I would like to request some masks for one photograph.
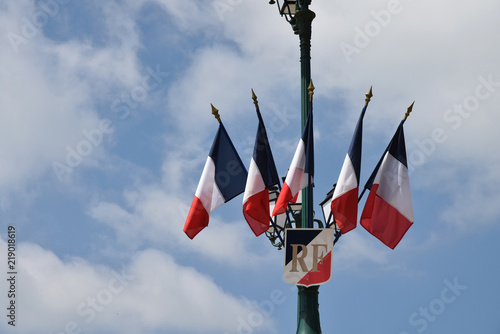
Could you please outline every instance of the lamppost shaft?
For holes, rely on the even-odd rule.
[[[299,286],[298,289],[297,318],[297,334],[321,334],[319,312],[318,296],[319,294],[319,286],[305,287]]]
[[[301,129],[304,130],[305,125],[308,115],[311,111],[311,105],[309,102],[309,94],[308,89],[311,79],[311,45],[312,23],[315,16],[314,12],[308,9],[308,5],[304,4],[302,8],[295,14],[296,26],[300,40],[300,52],[301,74]],[[302,193],[302,218],[301,227],[313,228],[313,210],[312,208],[313,198],[312,186],[308,186]]]
[[[309,100],[309,94],[308,89],[311,79],[311,44],[312,24],[315,14],[308,8],[310,0],[301,1],[300,8],[295,15],[295,25],[294,29],[299,35],[300,41],[301,83],[301,129],[304,130],[305,124],[309,113],[312,112]],[[319,291],[319,286],[305,287],[299,286],[298,291],[297,314],[297,334],[321,334],[318,297]],[[313,197],[312,184],[303,190],[302,195],[302,215],[299,227],[313,228]]]

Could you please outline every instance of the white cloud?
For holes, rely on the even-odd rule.
[[[210,11],[211,7],[204,1],[181,1],[183,2],[164,0],[154,0],[153,2],[158,3],[174,20],[179,29],[186,32],[188,34],[200,30],[200,28],[207,28],[213,24],[212,18],[214,13]]]
[[[353,231],[341,237],[334,248],[335,257],[334,258],[334,266],[340,270],[350,270],[358,268],[364,263],[374,263],[379,265],[383,265],[387,263],[387,250],[382,247],[378,244],[376,239],[372,240],[368,240],[366,237],[362,237],[359,232]]]
[[[239,220],[228,222],[221,220],[215,210],[212,214],[209,225],[191,241],[182,231],[189,208],[190,202],[164,191],[152,186],[148,186],[137,190],[125,191],[124,196],[127,209],[115,203],[100,201],[94,204],[89,210],[89,216],[111,227],[117,235],[117,241],[128,251],[133,251],[147,244],[165,248],[180,255],[195,254],[203,259],[208,259],[238,267],[242,266],[251,267],[273,259],[269,258],[267,252],[263,254],[253,251],[250,246],[254,242],[254,237],[242,216]]]
[[[17,248],[18,259],[16,289],[17,318],[16,329],[23,333],[34,333],[63,332],[69,328],[78,328],[85,332],[105,331],[111,333],[199,332],[214,333],[234,330],[238,325],[238,319],[247,319],[248,315],[257,310],[248,300],[234,297],[221,290],[213,280],[191,268],[179,265],[171,255],[150,249],[139,252],[121,269],[114,269],[106,266],[93,264],[79,258],[61,259],[51,252],[31,243],[20,243]],[[271,331],[271,320],[263,318],[258,331]],[[4,320],[0,325],[1,330],[11,330]],[[0,239],[0,245],[4,250],[7,246],[5,240]],[[2,296],[2,304],[6,305],[6,295]]]
[[[441,215],[441,219],[446,222],[453,228],[463,232],[469,231],[473,224],[475,230],[481,230],[490,224],[497,224],[500,213],[500,209],[498,205],[500,198],[498,191],[500,184],[500,178],[498,174],[498,164],[487,166],[474,166],[464,170],[467,175],[458,175],[462,182],[458,182],[452,187],[456,195],[452,203],[446,206]]]
[[[7,38],[1,39],[0,45],[4,51],[0,56],[0,62],[10,65],[2,67],[2,80],[0,84],[0,107],[3,111],[0,117],[0,129],[3,139],[0,145],[0,158],[3,162],[0,171],[0,182],[3,194],[3,203],[7,202],[8,192],[14,190],[19,191],[30,182],[48,171],[57,180],[51,166],[52,162],[56,161],[66,165],[70,150],[85,152],[81,165],[96,166],[99,160],[103,159],[104,148],[101,144],[111,138],[103,138],[91,147],[82,144],[87,138],[83,132],[99,129],[100,119],[109,117],[112,111],[106,110],[107,114],[103,117],[97,113],[95,103],[109,98],[108,94],[117,89],[122,89],[140,81],[140,77],[136,53],[140,45],[135,29],[135,23],[114,4],[102,5],[102,9],[106,14],[108,28],[106,32],[113,42],[106,46],[99,48],[86,41],[69,40],[65,42],[56,43],[45,36],[43,29],[50,21],[33,21],[40,12],[49,20],[55,20],[57,15],[63,15],[63,5],[51,16],[44,11],[43,6],[35,6],[30,2],[16,2],[0,12],[2,30],[23,39],[23,43],[17,45]],[[24,26],[31,24],[36,30],[36,35],[26,33]]]

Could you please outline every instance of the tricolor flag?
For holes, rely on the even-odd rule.
[[[256,110],[259,122],[255,142],[253,155],[250,164],[243,202],[243,214],[250,227],[257,237],[268,230],[270,221],[269,196],[268,188],[279,183],[279,178],[269,144],[266,129],[261,114],[257,105]]]
[[[357,224],[358,200],[359,184],[361,164],[362,146],[362,136],[363,120],[367,106],[367,102],[362,111],[356,126],[352,140],[338,179],[333,195],[331,205],[332,214],[342,234],[344,234],[355,228]],[[371,94],[371,88],[369,93]]]
[[[189,212],[183,230],[189,238],[193,239],[198,233],[208,225],[210,212],[243,192],[245,188],[245,184],[247,177],[247,171],[241,160],[222,123],[220,121],[218,130],[208,157]]]
[[[381,160],[374,171],[366,187],[370,192],[361,216],[360,223],[367,231],[376,237],[391,249],[395,248],[414,221],[411,197],[403,127],[404,120],[399,126]]]
[[[297,201],[297,197],[300,191],[313,183],[314,169],[314,153],[313,130],[313,124],[312,107],[307,118],[303,133],[296,150],[289,170],[273,211],[272,216],[275,216],[286,212],[287,207],[289,203],[294,203]]]

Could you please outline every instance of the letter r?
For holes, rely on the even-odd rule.
[[[304,259],[307,255],[307,249],[306,245],[300,244],[291,244],[293,252],[292,263],[292,267],[291,272],[298,272],[297,267],[297,262],[299,262],[302,271],[304,272],[308,272],[308,269],[305,263]],[[299,245],[302,249],[302,253],[300,258],[298,255],[298,249]]]

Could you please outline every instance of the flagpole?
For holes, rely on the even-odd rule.
[[[358,203],[360,202],[364,194],[369,187],[371,187],[371,184],[377,172],[388,149],[389,149],[390,143],[389,144],[382,155],[375,168],[371,175],[365,184],[365,185],[358,199]],[[411,105],[408,107],[403,119],[402,120],[400,124],[400,125],[404,124],[407,119],[412,111],[415,101],[413,101]]]
[[[221,119],[219,114],[219,110],[212,105],[214,104],[211,104],[212,112],[212,113],[217,121],[220,123],[221,123]]]
[[[366,108],[371,100],[371,97],[373,97],[372,91],[372,87],[371,85],[369,90],[365,95],[365,103],[364,107]]]
[[[259,105],[258,102],[256,94],[254,92],[253,88],[251,89],[252,95],[252,99],[255,106],[257,112],[260,113]]]
[[[309,180],[308,181],[309,186],[308,186],[303,194],[306,193],[307,195],[305,198],[303,197],[303,205],[302,210],[303,214],[302,223],[303,221],[302,227],[313,228],[313,187],[312,185],[313,181],[311,173],[308,173]],[[309,79],[309,85],[307,89],[308,91],[308,97],[309,103],[308,102],[309,111],[307,112],[312,113],[312,106],[314,91],[315,87],[314,87],[312,79]],[[304,212],[306,213],[305,217],[308,223],[304,224]],[[304,207],[304,203],[307,203],[305,209]],[[314,156],[311,157],[314,159]]]
[[[412,111],[415,101],[413,101],[411,105],[408,107],[407,112],[406,112],[404,117],[402,121],[404,123],[409,116]]]

